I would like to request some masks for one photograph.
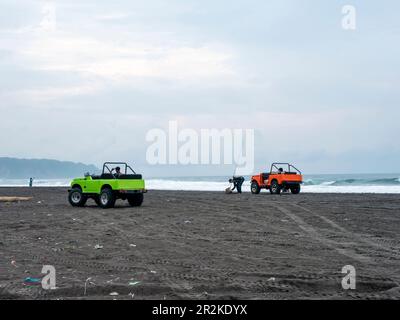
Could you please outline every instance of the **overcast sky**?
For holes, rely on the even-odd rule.
[[[290,161],[308,173],[399,172],[400,146],[399,140],[400,98],[400,1],[387,1],[235,0],[153,0],[139,1],[59,0],[55,1],[25,0],[0,0],[0,156],[31,158],[48,158],[98,164],[107,160],[126,160],[149,175],[226,174],[231,168],[184,168],[179,166],[152,168],[145,163],[146,133],[153,128],[167,128],[169,120],[177,120],[181,128],[255,128],[256,150],[256,171],[261,170],[274,161]],[[342,6],[352,4],[357,10],[356,31],[342,29]]]

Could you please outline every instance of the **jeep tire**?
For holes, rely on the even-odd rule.
[[[301,190],[301,188],[300,184],[298,184],[291,186],[291,188],[290,189],[292,194],[299,194]]]
[[[257,182],[253,181],[251,184],[251,193],[254,194],[259,194],[261,190]]]
[[[102,190],[99,196],[99,205],[100,207],[105,209],[114,207],[116,200],[115,194],[113,192],[110,188],[106,188]]]
[[[68,199],[70,204],[75,207],[81,207],[85,206],[86,203],[88,198],[87,197],[87,196],[83,194],[81,189],[79,188],[74,188],[69,192]]]
[[[270,193],[273,194],[280,194],[281,192],[281,187],[278,182],[277,180],[273,180],[271,183],[270,189]]]
[[[142,205],[144,198],[144,197],[143,193],[136,193],[138,194],[129,195],[127,199],[131,207],[138,207]]]

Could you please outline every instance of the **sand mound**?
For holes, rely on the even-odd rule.
[[[15,202],[24,201],[28,201],[32,199],[32,197],[1,197],[0,195],[0,202]]]

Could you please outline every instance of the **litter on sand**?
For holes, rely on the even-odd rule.
[[[94,248],[97,250],[99,249],[103,249],[103,246],[98,244],[96,244]]]
[[[28,277],[24,279],[24,284],[29,285],[40,285],[42,280],[41,278],[36,278]]]
[[[130,244],[130,247],[136,247],[136,245],[134,244]]]
[[[129,282],[130,287],[131,286],[134,286],[140,283],[140,281],[135,281],[133,282]]]
[[[8,197],[3,196],[5,197],[0,197],[0,202],[15,202],[24,201],[28,201],[32,199],[32,197],[14,197],[6,196]]]
[[[112,292],[108,295],[113,296],[117,296],[120,294],[116,292]]]

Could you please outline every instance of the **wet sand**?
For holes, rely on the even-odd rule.
[[[273,196],[265,192],[257,196],[249,194],[231,195],[214,192],[189,192],[151,191],[146,195],[143,207],[131,209],[126,202],[118,201],[115,209],[101,210],[90,200],[85,208],[73,208],[68,204],[66,188],[0,188],[0,196],[33,197],[30,201],[0,202],[0,299],[400,299],[400,195],[337,194],[309,194]],[[56,267],[56,290],[43,290],[40,286],[23,284],[25,277],[39,277],[44,264]],[[343,276],[341,268],[349,264],[356,268],[356,290],[343,290],[341,283]]]

